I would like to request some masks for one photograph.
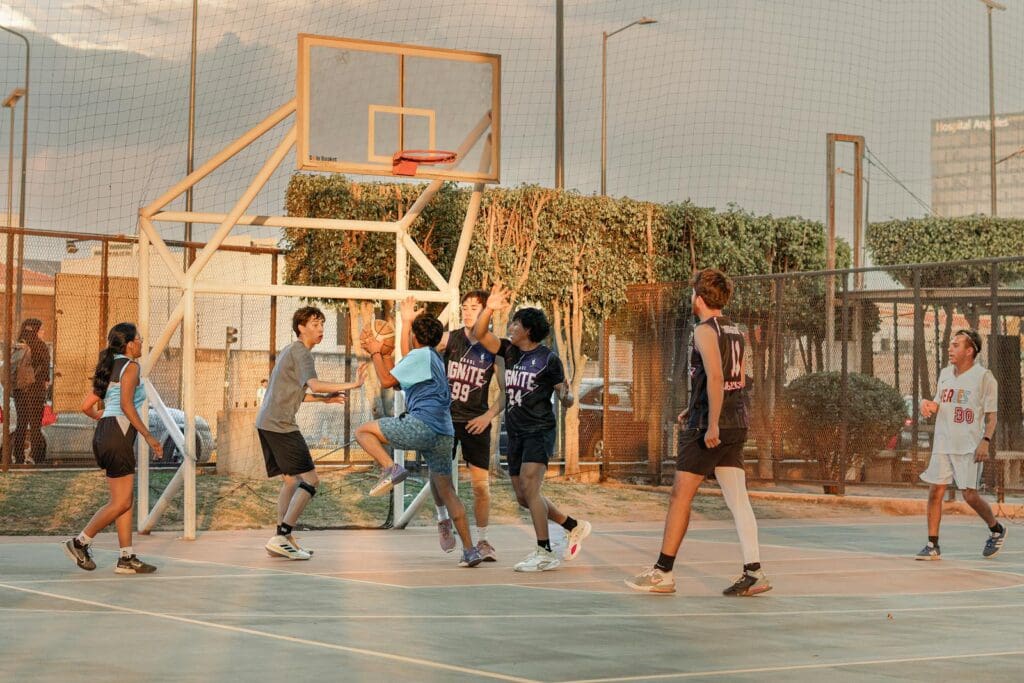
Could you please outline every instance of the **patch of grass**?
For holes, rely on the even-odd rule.
[[[36,473],[12,472],[0,476],[0,526],[7,535],[50,534],[54,536],[79,532],[108,497],[105,479],[100,472],[53,471]],[[275,525],[280,484],[278,480],[241,480],[200,471],[197,475],[197,527],[202,530],[264,528]],[[618,484],[586,484],[554,479],[545,482],[544,494],[564,512],[576,517],[620,521],[659,521],[665,518],[668,490],[640,489]],[[378,527],[388,518],[389,497],[371,498],[365,494],[376,480],[376,471],[327,470],[320,472],[321,480],[315,500],[308,506],[300,522],[300,528]],[[848,513],[840,507],[802,503],[755,501],[753,505],[758,518],[819,517]],[[502,477],[492,480],[490,518],[492,524],[528,522],[528,515],[517,506],[509,479]],[[694,502],[693,519],[730,519],[730,514],[721,496],[698,496]],[[183,524],[182,495],[176,495],[156,527],[160,530],[180,530]],[[152,471],[151,478],[150,505],[154,503],[174,475],[168,471]],[[412,525],[433,525],[435,507],[429,503],[421,508]],[[422,478],[411,477],[406,482],[406,501],[410,503],[425,483]],[[472,492],[468,480],[460,483],[460,496],[472,517]]]

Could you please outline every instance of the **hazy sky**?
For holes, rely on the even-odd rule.
[[[978,0],[642,0],[627,2],[566,0],[566,185],[589,194],[599,190],[601,35],[646,14],[659,23],[630,28],[609,41],[609,193],[659,201],[692,201],[722,208],[731,202],[755,212],[825,218],[825,132],[865,134],[870,150],[926,202],[930,194],[930,120],[988,112],[986,10]],[[135,231],[135,212],[184,175],[191,0],[15,0],[0,3],[0,23],[26,32],[33,48],[28,220],[31,227],[114,233]],[[493,52],[503,55],[502,184],[554,183],[554,0],[378,0],[352,1],[200,0],[197,130],[197,159],[200,163],[294,95],[296,33],[305,32]],[[1000,112],[1024,111],[1024,55],[1018,38],[1024,34],[1024,3],[1007,0],[1008,10],[995,14],[996,104]],[[283,134],[283,127],[197,187],[197,210],[228,209]],[[922,215],[923,210],[906,192],[871,168],[870,218]],[[24,54],[20,41],[0,32],[0,86],[4,95],[21,82]],[[295,161],[290,157],[252,207],[256,213],[282,213],[284,188]],[[840,195],[841,221],[848,226],[849,192]],[[843,150],[837,164],[851,170],[852,154]],[[6,110],[0,124],[7,142]]]

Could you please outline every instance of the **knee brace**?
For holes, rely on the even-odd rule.
[[[302,480],[298,485],[298,489],[299,488],[305,491],[309,494],[311,498],[315,496],[317,491],[316,487]]]

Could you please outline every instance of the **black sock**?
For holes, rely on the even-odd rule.
[[[989,527],[991,532],[999,534],[1003,533],[1004,529],[1002,525],[998,522],[993,526]]]
[[[744,564],[744,571],[756,571],[760,570],[761,566],[759,562]]]
[[[570,532],[577,527],[577,521],[568,515],[566,519],[561,525],[567,532]]]
[[[939,544],[938,543],[938,535],[934,535],[936,536],[928,536],[928,540],[933,546],[937,548]]]
[[[549,539],[539,540],[537,540],[537,545],[541,548],[549,552],[552,550]]]
[[[657,561],[654,566],[658,569],[664,572],[671,572],[673,569],[675,556],[670,556],[663,553],[660,553]]]
[[[283,536],[287,536],[291,534],[293,530],[292,526],[282,522],[282,523],[277,526],[277,534]]]

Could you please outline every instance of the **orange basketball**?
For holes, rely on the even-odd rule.
[[[388,356],[393,354],[395,349],[395,333],[393,325],[390,321],[379,319],[373,319],[369,327],[372,332],[373,338],[382,343],[381,354]]]

